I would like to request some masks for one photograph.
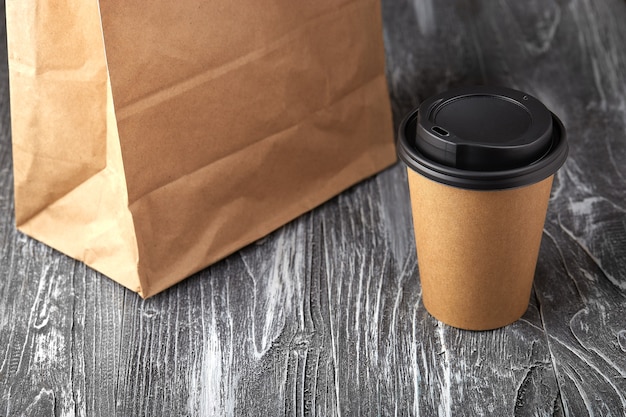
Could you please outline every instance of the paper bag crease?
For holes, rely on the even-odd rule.
[[[116,121],[108,79],[97,3],[76,1],[65,7],[54,7],[46,2],[8,0],[6,5],[10,69],[11,113],[13,124],[13,150],[15,171],[16,225],[20,230],[86,263],[104,274],[117,277],[122,284],[136,291],[141,290],[137,272],[138,254],[131,214],[129,210]],[[36,34],[51,33],[51,27],[60,35],[50,38]]]

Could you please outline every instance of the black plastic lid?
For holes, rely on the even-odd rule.
[[[552,175],[561,167],[567,156],[568,148],[564,127],[558,118],[536,99],[529,95],[512,89],[497,87],[478,86],[452,90],[427,99],[403,121],[400,127],[398,149],[399,157],[412,169],[429,178],[442,183],[463,188],[488,190],[511,188],[535,183]]]

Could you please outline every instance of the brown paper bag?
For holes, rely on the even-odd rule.
[[[379,0],[327,0],[295,4],[289,0],[243,4],[229,0],[128,1],[108,0],[6,0],[14,158],[16,223],[20,230],[85,263],[147,298],[283,225],[351,185],[395,162],[389,102],[385,83]]]

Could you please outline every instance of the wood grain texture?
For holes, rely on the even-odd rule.
[[[621,416],[626,415],[626,49],[626,3],[620,0],[457,2],[425,0],[384,0],[383,5],[388,78],[396,123],[424,98],[450,87],[481,83],[505,85],[527,91],[546,103],[564,122],[569,132],[570,157],[555,179],[530,306],[523,318],[509,327],[488,332],[460,331],[437,322],[423,309],[404,168],[398,165],[352,188],[258,242],[147,301],[95,272],[14,230],[13,194],[6,48],[0,48],[0,416],[225,416],[367,416],[371,415],[428,416]]]

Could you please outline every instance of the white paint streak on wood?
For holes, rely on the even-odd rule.
[[[286,317],[291,313],[294,292],[292,276],[289,272],[290,262],[284,262],[283,256],[290,256],[293,251],[293,247],[288,244],[292,242],[286,242],[284,230],[278,233],[276,256],[270,272],[270,277],[267,288],[262,291],[259,288],[254,297],[261,295],[261,302],[255,304],[258,309],[254,314],[258,316],[264,316],[260,346],[255,345],[255,354],[257,358],[261,358],[270,349],[272,344],[279,336],[285,324]]]
[[[361,260],[359,269],[358,282],[358,288],[356,298],[354,326],[353,331],[356,336],[355,346],[354,349],[356,353],[356,362],[360,364],[361,342],[361,337],[362,333],[361,320],[362,297],[364,282],[367,278],[367,276],[364,271],[366,267],[366,261]],[[360,374],[356,372],[356,381],[357,385],[360,385]],[[366,312],[369,311],[367,304],[366,306]],[[348,333],[348,327],[346,324],[346,330]],[[366,302],[367,303],[369,301],[369,297]]]
[[[411,365],[413,376],[412,380],[413,384],[413,412],[416,417],[422,415],[420,410],[421,396],[421,391],[422,379],[420,369],[420,365],[418,362],[418,351],[420,351],[418,341],[420,337],[417,327],[417,315],[419,310],[415,304],[412,316],[412,325],[411,355]],[[421,350],[420,355],[423,361],[425,356]],[[422,366],[427,369],[424,362],[422,362]]]
[[[451,390],[451,367],[448,349],[446,343],[445,326],[443,323],[439,323],[436,331],[439,341],[441,350],[438,354],[443,357],[442,369],[443,375],[443,380],[439,382],[441,385],[441,398],[439,410],[439,415],[450,417],[452,416],[451,403],[452,403]]]
[[[331,311],[328,311],[329,317],[331,352],[331,368],[332,372],[331,379],[331,387],[334,398],[334,402],[337,406],[336,412],[338,416],[341,416],[341,409],[339,405],[341,402],[341,397],[340,388],[342,384],[339,371],[340,370],[339,357],[338,322],[335,324],[335,318]],[[334,239],[334,235],[330,233],[329,229],[330,225],[326,221],[326,217],[322,215],[322,228],[324,240],[328,242],[324,247],[324,254],[325,273],[327,292],[327,297],[329,309],[331,308],[332,301],[336,298],[338,303],[341,304],[341,286],[338,287],[337,293],[333,294],[334,284],[334,262],[332,262],[333,256],[330,252],[331,245],[336,246]],[[326,240],[330,236],[332,240]],[[339,264],[340,267],[344,264]]]
[[[200,415],[213,416],[228,416],[233,415],[232,402],[228,395],[229,387],[224,387],[224,375],[222,371],[223,365],[222,351],[220,341],[215,328],[209,328],[209,333],[204,343],[201,366],[200,405]]]
[[[573,215],[578,217],[583,216],[588,216],[594,214],[594,204],[595,204],[603,200],[601,197],[593,196],[595,197],[590,197],[586,198],[581,201],[575,201],[571,202],[570,207],[572,211]],[[589,230],[589,232],[593,232],[593,230]]]
[[[421,34],[426,36],[431,35],[435,32],[436,28],[436,23],[433,4],[433,0],[412,0],[413,5],[415,14],[417,21],[419,30]]]

